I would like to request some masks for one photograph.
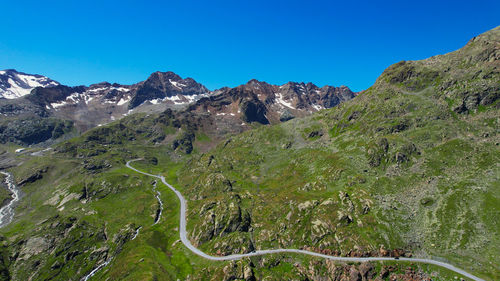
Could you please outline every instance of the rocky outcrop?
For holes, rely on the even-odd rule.
[[[46,166],[45,168],[41,169],[38,170],[30,174],[24,178],[19,181],[17,185],[22,186],[28,183],[32,183],[42,178],[44,173],[46,173],[48,169]]]
[[[377,167],[381,165],[383,161],[384,158],[386,158],[389,148],[389,144],[387,139],[386,138],[382,138],[371,144],[367,147],[367,156],[368,162],[371,167]]]
[[[249,123],[256,122],[263,124],[269,124],[269,121],[266,116],[266,108],[263,103],[258,100],[245,100],[247,101],[243,101],[240,105],[240,107],[242,114],[242,115],[241,119],[244,121]]]
[[[97,182],[85,183],[81,190],[81,194],[78,194],[78,199],[83,202],[87,202],[93,200],[98,200],[104,198],[109,195],[117,193],[125,187],[119,184],[113,184],[110,182],[104,180],[98,184]]]
[[[193,150],[193,143],[195,139],[195,133],[191,131],[185,130],[180,133],[177,138],[173,141],[172,146],[173,150],[177,150],[177,149],[187,154],[190,154]]]
[[[82,166],[85,171],[85,172],[94,174],[97,173],[102,172],[103,170],[111,168],[113,166],[108,162],[110,161],[105,160],[85,159],[82,164],[84,164]]]
[[[372,263],[368,262],[357,264],[348,264],[338,263],[329,260],[323,261],[317,260],[313,260],[306,264],[295,263],[295,268],[303,278],[308,280],[329,281],[341,280],[352,281],[392,280],[411,281],[427,281],[431,280],[429,275],[420,270],[416,270],[412,267],[406,267],[403,265],[384,265],[378,270]]]
[[[252,281],[256,280],[253,270],[254,266],[252,262],[244,261],[233,261],[226,265],[223,269],[223,276],[222,280],[226,281],[235,280],[239,280]]]
[[[100,229],[84,221],[80,221],[74,217],[63,217],[56,215],[41,222],[35,232],[24,238],[19,236],[9,245],[10,253],[9,259],[11,262],[9,267],[13,280],[36,280],[42,275],[49,272],[52,277],[56,279],[61,270],[66,267],[78,267],[87,265],[87,257],[92,257],[91,262],[97,262],[106,255],[106,251],[99,251],[92,247],[97,244],[104,242],[107,238],[102,229]]]
[[[218,201],[206,204],[200,209],[199,216],[202,221],[193,229],[191,237],[195,241],[195,245],[200,245],[210,241],[216,237],[226,237],[226,239],[219,242],[215,246],[215,251],[219,254],[223,255],[232,253],[249,252],[254,249],[253,242],[245,235],[230,236],[233,233],[246,233],[251,231],[251,226],[252,220],[250,214],[239,205],[239,202],[234,200],[227,202]]]
[[[86,91],[86,87],[82,86],[70,87],[62,85],[58,85],[58,86],[46,88],[40,87],[34,88],[31,94],[26,96],[26,99],[34,103],[35,104],[43,107],[51,105],[53,103],[58,103],[67,99],[70,95],[75,94],[81,94]]]

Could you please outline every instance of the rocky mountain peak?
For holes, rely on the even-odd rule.
[[[252,79],[250,80],[245,84],[248,85],[253,85],[268,84],[265,82],[263,82],[256,79]]]
[[[168,82],[169,80],[170,79],[176,81],[183,80],[180,76],[175,73],[171,71],[164,72],[158,71],[156,71],[151,74],[147,80],[151,81],[155,81]]]
[[[178,75],[171,71],[165,72],[161,72],[157,71],[150,75],[150,77],[145,81],[139,84],[129,104],[130,109],[135,108],[147,100],[163,100],[168,99],[177,100],[177,96],[181,100],[183,98],[179,96],[191,96],[192,100],[200,98],[199,96],[205,95],[210,92],[206,87],[191,78],[183,79]]]
[[[238,89],[253,93],[259,95],[267,95],[265,96],[271,95],[274,91],[274,86],[265,82],[254,79],[253,79],[244,84],[239,86],[234,89]]]
[[[103,81],[105,82],[102,82],[90,85],[88,88],[90,90],[104,89],[113,87],[121,85],[117,84],[112,85],[111,83],[107,82]]]
[[[0,72],[0,98],[11,99],[19,98],[28,94],[36,87],[53,87],[59,85],[59,83],[47,77],[41,75],[33,74],[28,74],[18,71],[14,69],[7,69]]]

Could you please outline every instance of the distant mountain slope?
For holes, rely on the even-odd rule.
[[[11,99],[19,98],[28,94],[32,91],[31,90],[37,87],[51,87],[59,85],[59,83],[44,76],[40,75],[27,74],[22,72],[19,72],[13,69],[6,70],[0,71],[0,98]]]
[[[155,72],[145,81],[132,85],[111,84],[106,82],[85,86],[68,87],[60,84],[42,76],[34,75],[28,75],[12,70],[1,71],[6,75],[0,76],[3,88],[18,91],[12,93],[23,93],[16,96],[10,92],[5,92],[8,98],[0,99],[0,115],[4,118],[0,119],[0,142],[12,142],[24,145],[28,145],[53,140],[52,135],[60,137],[60,133],[54,134],[50,133],[58,123],[64,124],[64,132],[79,133],[84,132],[90,129],[119,119],[135,111],[161,112],[168,108],[180,109],[202,97],[211,93],[202,85],[190,78],[183,79],[172,72]],[[44,132],[40,134],[35,132],[40,130]]]
[[[116,119],[118,113],[123,114],[144,104],[154,105],[159,104],[181,107],[198,99],[209,94],[209,90],[191,78],[184,79],[172,72],[155,72],[146,80],[133,85],[111,84],[107,82],[93,84],[88,87],[83,86],[71,87],[61,85],[56,87],[46,88],[37,88],[26,98],[36,104],[55,112],[62,111],[72,111],[77,107],[80,111],[84,108],[90,111],[104,110],[109,111]]]

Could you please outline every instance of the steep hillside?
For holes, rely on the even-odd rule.
[[[311,86],[303,85],[307,95],[291,94],[285,98],[284,88],[254,81],[234,89],[224,89],[195,103],[184,111],[165,110],[155,114],[139,113],[91,130],[81,136],[55,146],[53,150],[39,150],[15,154],[16,146],[0,146],[0,163],[7,163],[23,193],[12,223],[1,229],[0,278],[18,280],[80,280],[99,267],[94,280],[429,280],[453,280],[461,277],[442,268],[397,260],[384,262],[343,263],[293,254],[279,254],[248,258],[238,261],[209,261],[193,254],[179,240],[179,203],[173,193],[154,179],[131,171],[123,166],[128,159],[145,158],[135,165],[146,172],[164,175],[167,181],[179,189],[188,201],[187,220],[188,236],[194,245],[213,255],[251,252],[256,249],[295,248],[342,256],[426,257],[445,261],[487,280],[498,280],[500,276],[500,229],[497,218],[500,214],[500,104],[500,27],[474,38],[459,51],[419,61],[400,62],[387,68],[373,86],[353,99],[311,115],[278,123],[280,116],[270,111],[286,108],[312,110],[313,105],[328,107],[324,97],[333,92],[338,98],[351,96],[348,91],[330,89],[323,92]],[[236,135],[242,127],[221,126],[218,120],[227,115],[252,129]],[[233,127],[232,136],[222,141],[223,135],[215,132]],[[307,98],[311,107],[301,104]],[[154,87],[166,88],[161,82]]]
[[[400,62],[388,68],[372,87],[354,99],[327,111],[272,127],[264,127],[233,137],[213,151],[192,159],[179,173],[179,180],[190,201],[189,227],[192,241],[207,252],[224,255],[261,249],[283,247],[311,247],[320,251],[338,252],[342,255],[383,255],[397,249],[412,255],[440,257],[491,280],[500,278],[499,242],[500,232],[497,218],[500,213],[500,167],[499,106],[500,88],[500,27],[471,40],[465,47],[455,52],[421,61]]]

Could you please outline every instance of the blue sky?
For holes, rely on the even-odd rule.
[[[44,74],[66,85],[85,85],[105,81],[129,84],[144,80],[154,71],[173,71],[184,77],[191,77],[211,89],[242,84],[253,78],[275,84],[297,81],[312,82],[320,86],[327,84],[337,86],[346,85],[357,91],[368,88],[386,67],[401,60],[421,59],[455,50],[463,46],[471,38],[500,24],[500,1],[387,1],[376,3],[372,1],[237,1],[125,1],[1,1],[0,69],[14,68],[22,72]]]

